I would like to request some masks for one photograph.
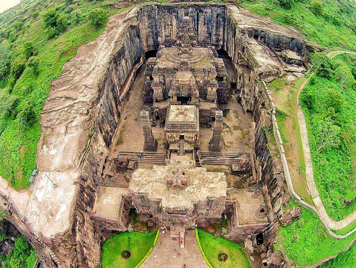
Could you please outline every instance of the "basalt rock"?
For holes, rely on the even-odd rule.
[[[75,58],[65,64],[62,76],[53,81],[50,95],[46,101],[41,120],[41,138],[38,144],[37,162],[39,171],[33,186],[27,191],[17,192],[10,187],[5,180],[1,180],[0,187],[1,208],[9,212],[7,217],[31,243],[46,267],[100,267],[101,224],[92,217],[98,186],[105,184],[105,175],[110,173],[105,167],[108,160],[115,136],[122,119],[122,110],[127,99],[127,94],[147,51],[158,50],[160,45],[168,44],[177,37],[176,26],[185,15],[192,18],[194,30],[198,39],[207,46],[213,46],[218,50],[225,50],[237,71],[235,92],[238,96],[244,111],[252,113],[256,125],[254,134],[256,163],[254,170],[257,175],[255,184],[263,188],[263,197],[267,205],[269,225],[249,233],[258,251],[264,253],[264,263],[270,263],[271,246],[279,227],[279,219],[283,217],[283,203],[281,199],[286,192],[283,172],[279,160],[272,155],[267,146],[267,140],[264,130],[270,126],[272,108],[268,106],[268,99],[259,82],[260,78],[270,80],[292,70],[305,71],[308,66],[307,49],[311,47],[298,32],[253,15],[238,7],[210,4],[175,4],[165,5],[153,4],[136,7],[127,12],[112,17],[109,22],[106,31],[94,41],[80,48]],[[127,227],[117,227],[119,231],[125,231]]]

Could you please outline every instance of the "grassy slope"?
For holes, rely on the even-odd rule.
[[[152,246],[156,235],[156,233],[125,232],[111,237],[105,242],[102,248],[102,262],[103,268],[107,267],[114,268],[132,268],[136,266],[145,256]],[[131,258],[127,259],[122,258],[121,253],[124,250],[128,250],[131,254]]]
[[[345,252],[340,254],[334,259],[322,265],[320,268],[354,268],[356,263],[356,242],[349,250]]]
[[[20,112],[26,102],[33,103],[37,116],[37,122],[39,122],[41,109],[43,109],[44,101],[48,95],[51,85],[51,81],[62,74],[61,70],[65,62],[74,57],[78,48],[82,45],[94,40],[105,28],[94,29],[85,19],[86,14],[91,10],[102,5],[102,2],[74,1],[74,5],[65,7],[62,1],[36,1],[29,1],[22,5],[6,13],[0,15],[0,30],[5,31],[13,28],[13,16],[25,22],[22,30],[15,32],[18,36],[16,40],[11,45],[11,51],[12,59],[19,58],[23,58],[23,44],[27,41],[33,42],[38,57],[40,61],[39,68],[39,75],[35,76],[29,68],[26,68],[22,75],[17,81],[13,89],[9,84],[10,77],[0,83],[0,102],[1,106],[5,105],[6,101],[11,98],[17,97],[20,101],[14,110],[14,114]],[[8,180],[17,189],[26,188],[29,184],[28,180],[32,171],[36,166],[35,161],[37,149],[36,147],[40,136],[40,125],[37,123],[25,130],[21,129],[19,125],[19,120],[14,116],[8,118],[3,115],[3,111],[0,111],[0,152],[1,156],[0,163],[0,175]],[[68,30],[55,39],[47,40],[43,18],[43,14],[49,9],[61,3],[61,12],[71,14],[72,10],[80,11],[82,15],[84,22],[77,26],[70,26]],[[124,9],[115,9],[105,6],[103,7],[110,14],[118,13]],[[31,15],[35,10],[40,11],[37,18],[32,18]],[[4,42],[4,44],[10,44],[9,40],[1,38],[0,42]],[[105,3],[113,3],[117,1],[112,0]]]
[[[281,231],[279,232],[276,247],[287,255],[290,260],[295,261],[298,266],[312,266],[325,259],[337,254],[342,251],[347,250],[350,243],[356,237],[356,233],[345,239],[336,239],[332,238],[327,234],[323,225],[316,215],[312,212],[306,209],[302,208],[303,212],[299,219],[290,225],[285,227],[281,227]],[[291,206],[297,205],[293,200]]]
[[[246,255],[242,250],[240,245],[219,237],[215,237],[211,234],[199,229],[198,233],[201,245],[205,255],[208,260],[214,268],[247,268],[252,267]],[[218,259],[218,253],[225,253],[228,255],[228,259],[224,262],[220,262]]]
[[[297,90],[298,86],[301,82],[301,80],[290,82],[285,78],[278,78],[267,86],[272,90],[274,99],[277,109],[277,113],[276,115],[278,122],[288,161],[296,192],[301,196],[303,200],[311,204],[313,204],[312,198],[307,191],[307,187],[305,177],[305,166],[303,150],[302,149],[301,138],[299,134],[299,126],[298,119],[295,112],[297,108]]]
[[[331,218],[339,220],[345,217],[355,210],[356,206],[356,202],[353,201],[356,195],[356,167],[355,163],[356,157],[356,150],[355,146],[356,138],[356,108],[354,104],[356,103],[356,91],[351,87],[347,87],[341,88],[341,83],[333,73],[330,79],[322,77],[317,73],[311,80],[302,92],[301,99],[307,94],[309,100],[311,95],[315,98],[313,111],[309,111],[302,101],[302,106],[305,113],[313,163],[315,180],[322,198],[324,204]],[[340,112],[336,113],[335,118],[336,124],[340,126],[342,140],[340,146],[330,149],[317,152],[317,149],[320,145],[317,138],[318,133],[316,129],[318,124],[322,123],[328,113],[329,108],[326,100],[328,90],[336,90],[340,92],[344,103]],[[350,69],[355,65],[355,57],[347,55],[339,55],[332,60],[333,69],[336,70],[341,64]],[[352,203],[346,206],[347,201]]]
[[[252,12],[259,15],[272,18],[276,22],[288,26],[292,26],[305,35],[310,40],[326,47],[344,47],[349,49],[356,50],[356,5],[355,1],[349,0],[343,0],[321,1],[323,6],[324,11],[322,15],[315,15],[311,10],[309,0],[296,0],[291,9],[286,9],[278,5],[278,1],[268,0],[255,0],[253,1],[243,1],[240,5],[248,9]],[[336,18],[341,21],[336,22],[333,18]]]

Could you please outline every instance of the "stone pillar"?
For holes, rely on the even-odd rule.
[[[212,138],[209,143],[209,150],[212,151],[218,152],[221,151],[222,147],[222,141],[223,121],[223,113],[221,110],[217,110],[215,116],[215,122],[213,128],[213,134]]]
[[[149,113],[150,112],[142,110],[144,111],[141,111],[141,121],[143,125],[144,141],[144,151],[157,151],[157,141],[154,137],[152,132],[152,128],[150,124],[149,117]]]

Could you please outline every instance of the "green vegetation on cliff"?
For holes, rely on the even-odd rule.
[[[321,266],[320,268],[354,268],[356,263],[356,243],[354,243],[349,250],[340,254],[334,259],[329,261]]]
[[[0,15],[0,149],[0,175],[6,179],[17,189],[27,188],[32,170],[36,168],[35,160],[37,151],[37,145],[40,135],[40,114],[50,90],[52,79],[61,76],[64,63],[74,57],[79,47],[95,39],[103,31],[107,16],[122,11],[123,9],[114,8],[115,0],[107,1],[51,1],[28,0]],[[91,13],[94,9],[97,13]]]
[[[239,5],[246,8],[254,13],[265,17],[269,17],[274,21],[283,25],[292,26],[306,36],[307,39],[327,48],[336,47],[341,47],[356,50],[356,2],[352,0],[332,0],[328,1],[312,0],[251,0],[253,1],[244,0]]]
[[[8,231],[8,223],[0,219],[0,243],[0,249],[7,248],[9,244],[12,248],[8,254],[9,255],[0,254],[0,267],[7,268],[33,268],[36,261],[35,251],[30,244],[29,244],[24,236],[16,237],[17,235],[12,232],[13,231]],[[14,244],[11,237],[15,236],[15,242]],[[4,215],[0,215],[1,218]]]
[[[291,224],[285,227],[281,227],[281,230],[278,235],[277,249],[282,251],[291,261],[296,263],[299,266],[312,266],[328,258],[348,249],[350,244],[356,236],[356,234],[354,234],[345,239],[336,239],[329,236],[320,220],[315,213],[302,207],[302,213],[298,220],[295,221]],[[290,206],[294,206],[297,204],[292,200]]]
[[[308,133],[314,169],[314,177],[321,197],[329,215],[336,220],[340,220],[355,210],[356,206],[355,198],[356,194],[356,93],[356,64],[355,66],[356,57],[344,54],[335,57],[332,61],[325,57],[319,58],[322,63],[316,74],[311,79],[308,84],[303,90],[301,97],[302,107],[304,111],[308,128]]]

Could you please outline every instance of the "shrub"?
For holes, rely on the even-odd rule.
[[[348,88],[352,88],[355,83],[355,80],[351,70],[350,69],[347,65],[340,65],[335,71],[335,75],[337,80],[340,81],[342,90],[344,87]]]
[[[339,146],[341,141],[340,138],[340,131],[341,133],[340,127],[336,126],[331,118],[326,118],[324,121],[320,120],[320,123],[317,124],[315,128],[315,136],[317,143],[317,151],[318,153],[324,150],[330,150]]]
[[[62,14],[56,11],[56,9],[52,8],[44,14],[43,19],[45,23],[47,30],[47,37],[50,39],[56,37],[59,33],[63,32],[67,29],[68,23],[68,17],[66,14]]]
[[[294,0],[278,0],[280,6],[285,7],[283,8],[289,9],[291,8],[294,2]]]
[[[97,28],[98,28],[106,24],[108,20],[108,16],[106,12],[103,10],[99,8],[95,8],[97,9],[92,10],[89,14],[88,18],[90,22],[90,24]]]
[[[13,32],[11,32],[8,34],[8,38],[10,42],[14,42],[17,38],[18,36]]]
[[[37,57],[33,56],[28,60],[27,65],[33,72],[36,76],[39,74],[39,59]]]
[[[15,245],[14,249],[8,254],[6,262],[9,264],[5,267],[17,268],[15,267],[27,267],[27,260],[31,254],[33,250],[31,246],[27,241],[25,237],[20,237],[15,241]]]
[[[58,30],[56,28],[50,27],[51,28],[47,28],[46,32],[48,40],[49,39],[51,39],[57,37],[59,34]]]
[[[314,14],[318,15],[322,15],[323,11],[323,7],[320,1],[318,0],[313,0],[311,3],[311,9]]]
[[[49,27],[55,28],[57,26],[56,23],[57,18],[57,14],[56,10],[52,8],[53,9],[49,9],[43,16],[43,19],[45,23],[46,27],[47,28],[51,28]]]
[[[72,25],[76,25],[80,24],[83,20],[83,18],[82,13],[80,9],[77,9],[72,12],[71,13],[71,17],[70,15],[71,19],[70,20]]]
[[[28,41],[29,42],[25,42],[23,46],[23,52],[26,59],[30,59],[29,58],[34,55],[34,48],[33,43]]]
[[[35,123],[37,118],[36,115],[33,105],[27,102],[20,113],[18,115],[19,123],[21,128],[26,128],[34,124]]]
[[[4,99],[6,98],[1,98],[1,103],[3,107],[3,116],[7,118],[12,118],[16,117],[17,113],[17,107],[20,102],[19,98],[17,97],[7,95],[3,96],[8,98]]]
[[[25,61],[23,59],[19,58],[16,58],[11,64],[11,74],[14,78],[16,80],[20,77],[23,72],[25,68]]]
[[[39,15],[39,11],[36,11],[32,13],[31,17],[34,19],[36,19]]]
[[[14,29],[18,31],[22,29],[24,25],[25,24],[21,21],[18,21],[13,24]]]
[[[63,32],[67,29],[68,23],[68,19],[67,15],[63,14],[59,14],[56,21],[57,26],[56,27],[59,32]]]
[[[332,90],[328,90],[326,94],[326,98],[325,101],[328,108],[333,108],[337,113],[340,112],[344,103],[343,97],[342,97],[341,93],[335,90],[331,89]]]
[[[313,111],[314,108],[315,98],[314,92],[308,88],[305,88],[302,95],[301,96],[301,100],[305,105],[309,111]]]
[[[0,80],[3,80],[9,72],[10,70],[10,62],[9,51],[10,51],[9,47],[4,44],[5,43],[0,43]]]

